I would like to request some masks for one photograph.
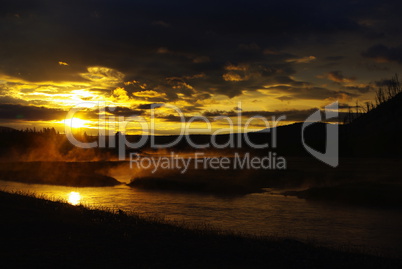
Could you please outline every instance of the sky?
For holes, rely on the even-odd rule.
[[[287,115],[284,124],[305,120],[311,113],[335,101],[339,101],[341,114],[347,107],[373,100],[375,90],[395,74],[400,73],[402,62],[402,3],[398,1],[335,1],[215,1],[130,1],[82,0],[78,1],[22,0],[2,0],[0,15],[0,125],[19,129],[53,127],[63,132],[65,119],[72,107],[80,107],[74,127],[95,132],[98,125],[99,112],[94,102],[106,102],[107,129],[116,131],[118,118],[133,119],[141,117],[149,123],[152,112],[157,116],[152,127],[155,134],[176,134],[180,128],[180,110],[187,121],[193,116],[202,117],[192,121],[188,126],[201,134],[206,127],[206,119],[210,120],[213,130],[228,127],[230,121],[215,116],[224,116],[234,119],[240,116],[243,124],[250,116],[277,117]],[[140,125],[134,120],[127,125],[127,133],[141,133]],[[267,123],[257,119],[250,122],[251,130],[265,129]]]

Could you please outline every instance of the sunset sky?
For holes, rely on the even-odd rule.
[[[15,1],[2,1],[0,13],[0,125],[17,128],[54,127],[63,132],[65,118],[69,109],[84,101],[105,101],[115,109],[106,113],[110,116],[141,116],[149,120],[150,104],[159,104],[155,134],[177,134],[178,116],[174,110],[164,107],[164,103],[178,106],[186,117],[204,116],[210,119],[218,115],[234,116],[241,111],[244,119],[257,114],[265,117],[287,115],[287,123],[304,120],[315,110],[338,100],[342,111],[348,106],[373,100],[374,89],[401,71],[402,57],[402,1],[254,1],[121,1],[63,1],[37,0]],[[96,110],[87,105],[80,114],[76,127],[95,130],[98,116]],[[215,120],[213,129],[228,124],[224,121]],[[256,121],[252,124],[255,129],[264,129],[262,122]],[[138,133],[138,126],[132,124],[128,133]],[[196,122],[193,126],[206,126],[201,122]]]

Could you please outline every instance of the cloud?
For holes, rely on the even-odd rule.
[[[295,63],[299,63],[297,64],[304,63],[309,63],[316,60],[317,58],[314,56],[305,56],[307,57],[293,58],[286,60],[286,62]]]
[[[289,96],[282,96],[275,98],[281,101],[288,101],[293,100],[296,98]]]
[[[234,107],[233,110],[236,111],[242,111],[242,108],[238,107]]]
[[[282,94],[282,96],[275,97],[282,101],[286,101],[298,99],[301,100],[305,99],[310,100],[318,100],[335,99],[339,99],[343,100],[343,99],[352,97],[356,97],[359,95],[357,94],[344,91],[336,91],[321,87],[308,86],[298,87],[288,86],[282,85],[284,86],[274,86],[268,87],[264,90],[259,91],[263,93],[269,95],[273,93]]]
[[[166,94],[155,92],[157,91],[151,90],[145,90],[143,91],[135,92],[132,94],[136,97],[140,97],[146,99],[150,98],[154,98],[166,96]]]
[[[206,56],[196,56],[193,60],[194,63],[205,63],[210,61],[210,57]]]
[[[378,87],[383,87],[398,86],[398,84],[400,84],[398,76],[396,75],[394,78],[390,79],[382,79],[374,82],[374,84]]]
[[[356,91],[362,93],[366,93],[372,90],[374,88],[370,85],[359,85],[355,86],[345,86],[344,88],[349,91]]]
[[[108,107],[106,110],[106,112],[110,113],[116,116],[121,116],[128,117],[142,115],[143,113],[143,111],[139,109],[135,109],[126,107],[122,107],[118,106],[116,107]]]
[[[19,121],[17,120],[32,121],[41,121],[60,120],[65,118],[68,112],[58,109],[49,108],[43,107],[29,106],[10,104],[0,104],[0,120],[14,120]]]
[[[303,81],[299,81],[295,80],[289,76],[276,76],[271,84],[272,85],[266,85],[263,89],[257,90],[260,92],[267,95],[274,95],[277,100],[286,101],[298,99],[303,100],[303,99],[314,100],[324,100],[330,98],[343,98],[347,97],[358,96],[356,94],[352,94],[344,91],[334,90],[328,89],[324,87],[318,87],[311,83]]]
[[[164,104],[160,104],[155,103],[151,104],[141,104],[137,106],[137,109],[142,110],[146,110],[159,108],[164,106]]]
[[[321,109],[315,108],[300,110],[286,110],[264,111],[265,110],[257,111],[218,111],[220,110],[212,111],[207,111],[202,115],[212,120],[216,117],[222,116],[233,117],[237,117],[239,116],[247,118],[256,117],[263,117],[270,121],[273,116],[277,118],[283,115],[287,116],[286,117],[286,121],[297,122],[306,120],[309,116],[315,112]]]
[[[400,64],[402,64],[402,46],[394,47],[388,47],[382,44],[378,44],[371,47],[369,49],[362,53],[362,57],[363,56],[367,58],[373,59],[377,62],[396,62]]]
[[[339,83],[347,83],[355,81],[357,79],[354,77],[348,77],[344,76],[342,72],[340,71],[332,71],[324,75],[318,76],[320,78],[326,78],[332,81]]]
[[[324,58],[326,59],[324,60],[331,61],[339,61],[345,58],[343,57],[345,56],[328,56]]]
[[[96,83],[105,87],[110,87],[118,84],[119,83],[123,82],[124,76],[126,76],[122,73],[118,71],[111,68],[99,66],[93,66],[87,68],[87,72],[79,74],[83,77],[88,80]]]
[[[224,76],[222,76],[225,81],[243,81],[248,79],[247,77],[243,77],[240,75],[234,72],[229,72],[224,74],[222,75]]]

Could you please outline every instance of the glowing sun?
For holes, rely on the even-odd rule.
[[[89,121],[78,118],[73,118],[69,119],[66,119],[64,122],[64,124],[70,126],[72,128],[81,128],[86,127],[86,123],[90,122]]]
[[[68,196],[68,203],[70,203],[72,205],[76,205],[80,204],[81,197],[80,193],[76,192],[70,192]]]

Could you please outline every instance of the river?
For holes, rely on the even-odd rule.
[[[193,225],[202,227],[206,224],[216,228],[249,234],[288,237],[306,241],[312,241],[321,245],[325,245],[358,248],[371,253],[402,257],[402,215],[400,211],[326,204],[310,202],[290,196],[286,197],[274,191],[252,194],[236,197],[229,197],[171,192],[149,191],[133,188],[123,185],[112,187],[87,187],[83,188],[19,183],[13,182],[0,181],[0,189],[8,191],[18,191],[34,193],[53,199],[61,199],[71,203],[104,208],[117,209],[149,216],[155,216],[169,220],[189,223]]]

